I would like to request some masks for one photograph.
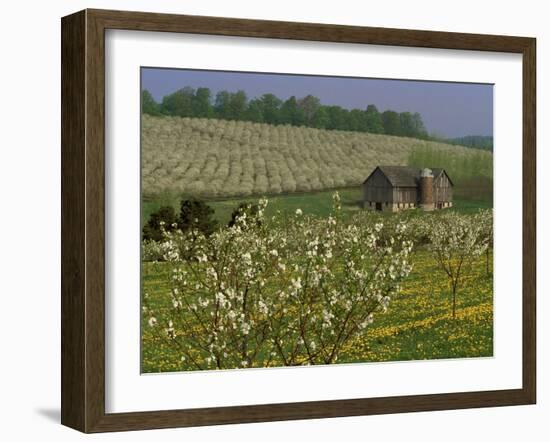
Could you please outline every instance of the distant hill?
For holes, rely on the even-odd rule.
[[[470,135],[462,137],[447,139],[445,141],[451,144],[459,145],[467,147],[475,148],[484,150],[493,151],[493,137],[491,136]]]
[[[142,115],[142,185],[144,194],[153,195],[168,192],[218,198],[264,194],[275,194],[319,190],[359,185],[377,165],[408,165],[415,151],[436,153],[442,164],[425,164],[434,167],[443,167],[450,161],[464,169],[483,160],[492,166],[492,154],[479,150],[411,138],[336,130],[328,130],[237,121]]]

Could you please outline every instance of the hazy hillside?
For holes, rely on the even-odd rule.
[[[142,176],[143,192],[150,195],[165,192],[173,192],[211,197],[225,197],[256,194],[272,194],[325,189],[357,185],[363,181],[376,165],[407,165],[413,151],[427,149],[444,158],[452,158],[455,164],[471,164],[481,158],[491,163],[492,154],[474,149],[409,138],[363,133],[285,126],[275,126],[257,123],[194,118],[142,116]]]

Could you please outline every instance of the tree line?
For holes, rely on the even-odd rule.
[[[420,114],[416,112],[397,112],[390,110],[380,112],[375,105],[370,104],[364,109],[348,109],[335,105],[323,105],[318,97],[310,95],[300,98],[292,96],[285,101],[270,93],[264,94],[260,97],[249,99],[244,91],[240,90],[236,92],[220,91],[214,96],[209,88],[201,87],[197,88],[185,87],[163,97],[159,104],[147,89],[142,91],[142,112],[155,116],[170,116],[204,118],[212,118],[237,121],[246,121],[276,125],[290,125],[332,130],[341,130],[430,139]]]

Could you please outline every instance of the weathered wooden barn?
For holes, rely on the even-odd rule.
[[[427,211],[452,207],[453,183],[446,171],[440,168],[426,168],[422,169],[408,166],[377,166],[363,183],[363,206],[369,209],[381,211],[396,211],[414,208],[420,208]]]

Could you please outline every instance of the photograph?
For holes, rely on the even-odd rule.
[[[493,84],[483,84],[251,72],[219,71],[141,67],[141,367],[142,373],[260,368],[487,357],[493,356]]]

